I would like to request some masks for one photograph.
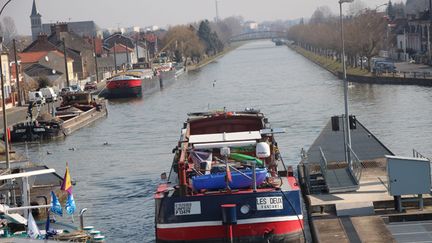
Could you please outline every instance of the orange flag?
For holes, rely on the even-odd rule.
[[[61,186],[61,190],[67,191],[70,195],[72,192],[72,186],[71,179],[69,171],[68,164],[66,164],[66,169],[65,174],[63,180],[63,182]]]

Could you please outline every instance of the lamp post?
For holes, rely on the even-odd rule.
[[[0,44],[0,74],[1,84],[2,104],[3,125],[4,135],[5,150],[6,170],[10,170],[9,148],[9,135],[7,131],[7,120],[6,116],[5,95],[4,78],[3,74],[1,57],[3,52],[3,44],[1,39]],[[0,16],[1,14],[5,8],[12,0],[8,0],[2,7],[0,11]]]
[[[65,38],[62,38],[63,50],[64,58],[65,70],[66,74],[65,78],[66,76],[66,81],[67,87],[70,87],[70,83],[69,76],[68,67],[67,56],[66,47]]]
[[[351,139],[349,123],[349,117],[348,96],[348,84],[346,72],[345,50],[345,48],[343,26],[342,4],[345,3],[350,3],[354,1],[355,0],[339,0],[340,10],[340,20],[341,36],[342,58],[343,75],[344,89],[344,99],[345,111],[345,115],[344,119],[345,119],[344,125],[345,133],[344,139],[345,151],[345,158],[350,167],[351,166],[351,162],[349,148],[351,148]]]
[[[18,106],[22,106],[20,83],[18,67],[19,62],[17,60],[16,40],[14,38],[13,41],[14,57],[15,63],[15,67],[16,79],[16,83],[18,94]]]
[[[99,82],[98,69],[97,55],[96,48],[96,36],[94,36],[93,39],[93,44],[95,64],[95,69],[96,79],[96,83],[98,83]]]

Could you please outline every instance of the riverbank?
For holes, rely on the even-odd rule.
[[[186,68],[187,71],[194,71],[199,69],[213,62],[219,58],[223,56],[229,52],[234,50],[244,44],[244,42],[238,42],[231,45],[221,52],[220,52],[217,54],[209,57],[196,64],[190,65],[189,64]]]
[[[426,76],[418,78],[414,77],[408,77],[400,76],[396,73],[391,73],[386,75],[376,76],[365,69],[347,67],[347,80],[350,82],[360,83],[377,84],[404,85],[432,86],[432,79],[426,77]],[[343,80],[342,68],[342,64],[332,59],[322,56],[318,55],[299,46],[287,44],[288,48],[296,52],[306,58],[312,62],[325,69],[334,75]]]
[[[339,71],[340,73],[342,69],[342,63],[341,63],[336,60],[322,56],[318,55],[299,46],[295,45],[287,44],[288,47],[292,50],[303,56],[313,62],[337,76],[338,76]],[[371,76],[367,69],[363,69],[357,68],[347,67],[347,74],[353,75],[370,76]]]

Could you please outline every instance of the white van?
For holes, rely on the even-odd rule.
[[[45,104],[45,98],[42,93],[41,91],[29,91],[28,98],[29,96],[29,102],[31,103],[35,102],[33,103],[41,104]]]
[[[57,101],[57,95],[54,91],[53,88],[49,87],[45,87],[47,88],[41,88],[40,91],[45,98],[46,100],[46,102],[53,102]]]

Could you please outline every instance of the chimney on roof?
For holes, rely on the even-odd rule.
[[[68,24],[64,22],[62,23],[57,24],[57,29],[56,29],[58,33],[64,32],[68,32]]]
[[[59,22],[61,23],[58,23],[51,25],[51,33],[56,35],[57,39],[61,40],[60,36],[60,33],[64,32],[68,32],[68,24],[63,22]]]
[[[52,33],[56,32],[56,24],[51,24],[50,28],[51,32]]]
[[[46,33],[40,33],[37,38],[38,42],[42,43],[47,42],[48,42],[48,37]]]

